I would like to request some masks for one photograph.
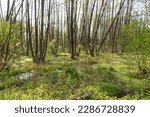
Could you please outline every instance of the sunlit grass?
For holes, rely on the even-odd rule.
[[[150,85],[149,87],[150,80],[149,75],[144,79],[138,78],[141,77],[136,75],[137,71],[136,66],[133,61],[129,61],[125,54],[117,55],[119,54],[112,54],[108,53],[104,54],[100,54],[99,56],[93,58],[87,55],[82,54],[76,59],[72,61],[68,53],[58,53],[57,57],[52,56],[48,55],[45,64],[37,65],[34,64],[31,58],[25,56],[20,58],[11,68],[0,73],[0,98],[3,99],[63,99],[150,99]],[[19,74],[20,75],[24,73],[33,73],[28,79],[22,80],[18,79]]]

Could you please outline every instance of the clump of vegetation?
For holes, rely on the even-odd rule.
[[[53,39],[49,44],[50,51],[52,55],[56,56],[56,55],[58,51],[58,47],[57,40],[55,39]]]
[[[114,97],[112,97],[108,96],[106,92],[102,91],[96,87],[92,86],[86,86],[88,87],[81,88],[76,91],[74,95],[71,95],[70,99],[71,97],[71,99],[82,100],[111,100],[116,98]]]
[[[10,66],[14,63],[14,59],[17,58],[18,55],[20,50],[22,50],[18,47],[20,46],[20,42],[19,38],[21,38],[21,37],[18,32],[19,30],[19,25],[21,24],[17,23],[11,24],[8,22],[0,22],[0,71],[4,69],[9,67]]]
[[[77,85],[77,84],[80,80],[80,75],[75,67],[72,66],[68,66],[70,67],[65,68],[65,76],[66,74],[65,79],[66,84],[67,84],[72,88]]]
[[[130,53],[128,54],[129,58],[130,59],[128,59],[130,63],[128,64],[135,64],[137,68],[141,75],[141,76],[147,74],[149,70],[148,66],[150,66],[149,61],[149,57],[148,57],[150,53],[150,48],[149,43],[150,45],[150,41],[149,37],[150,37],[149,33],[149,29],[144,22],[140,21],[131,21],[131,23],[129,25],[125,26],[122,35],[123,33],[122,39],[122,43],[124,48],[123,48],[125,52]],[[131,53],[132,51],[132,55]]]

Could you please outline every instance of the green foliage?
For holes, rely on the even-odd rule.
[[[66,72],[67,77],[69,77],[73,79],[78,79],[79,77],[77,70],[75,67],[70,67],[72,66],[68,67],[65,69],[65,74]]]
[[[115,73],[114,69],[111,68],[109,69],[101,67],[97,67],[94,71],[95,72],[93,73],[101,79],[101,81],[105,82],[118,83],[120,79],[115,75]]]
[[[98,100],[110,100],[115,99],[115,97],[111,97],[107,95],[107,93],[94,86],[89,86],[82,88],[78,89],[74,95],[71,95],[70,99],[71,97],[71,99],[82,100],[93,100],[91,99]]]
[[[141,21],[142,22],[137,21],[133,21],[128,25],[124,26],[122,34],[122,46],[124,47],[126,48],[124,48],[126,52],[133,52],[137,53],[138,52],[140,54],[150,54],[150,50],[149,52],[150,46],[149,47],[150,41],[150,31],[149,27],[148,27]]]
[[[65,81],[69,86],[74,87],[75,84],[76,86],[76,84],[79,80],[80,77],[78,72],[76,68],[74,66],[70,66],[66,68],[65,67],[65,72],[66,76],[65,77]]]
[[[137,67],[140,71],[144,69],[147,69],[147,66],[145,66],[149,63],[148,62],[146,58],[150,55],[150,45],[149,47],[150,43],[150,28],[147,26],[141,21],[133,21],[128,25],[124,26],[122,34],[122,38],[121,41],[123,49],[126,52],[131,53],[133,54],[128,56],[131,57],[133,56],[134,60],[136,63]]]
[[[107,96],[108,95],[111,97],[116,96],[114,97],[119,97],[119,95],[120,91],[121,91],[119,86],[109,83],[97,83],[93,85],[95,86],[93,87],[97,88],[102,91],[107,92]]]
[[[55,39],[53,39],[49,44],[49,48],[52,55],[56,55],[58,50],[57,40]]]
[[[29,100],[34,99],[34,100],[41,99],[61,99],[59,100],[68,99],[85,99],[89,100],[94,99],[92,100],[121,99],[150,99],[150,90],[149,83],[150,83],[149,79],[138,79],[133,76],[128,74],[126,67],[126,62],[121,64],[124,69],[118,69],[118,63],[120,66],[120,61],[124,60],[127,61],[125,55],[122,59],[117,55],[115,53],[114,58],[111,54],[111,61],[106,65],[99,62],[95,64],[87,64],[86,61],[96,61],[97,58],[92,59],[87,57],[85,58],[80,55],[80,60],[69,61],[71,59],[67,56],[61,56],[61,55],[56,58],[52,57],[48,59],[50,60],[45,64],[39,65],[33,65],[32,61],[23,63],[21,59],[29,59],[24,57],[20,58],[21,60],[20,64],[16,63],[11,67],[7,70],[3,70],[3,72],[0,72],[0,99],[25,99]],[[32,73],[34,74],[27,79],[23,80],[18,79],[18,76],[25,73]],[[112,63],[115,61],[116,67]],[[134,63],[132,66],[135,67]]]
[[[9,23],[11,22],[6,22],[2,21],[4,22],[0,22],[0,70],[6,67],[4,66],[8,66],[7,67],[11,65],[13,63],[13,59],[17,57],[20,49],[18,48],[20,41],[20,34],[18,33],[20,26],[19,28],[20,24],[19,23],[11,24]]]

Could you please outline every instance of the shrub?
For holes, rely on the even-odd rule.
[[[94,86],[105,92],[107,92],[107,95],[111,97],[116,96],[114,97],[118,97],[120,93],[120,91],[121,91],[119,86],[109,83],[101,83],[97,84],[97,86]]]
[[[0,22],[0,70],[4,70],[3,69],[8,67],[13,64],[15,58],[19,57],[18,56],[19,51],[20,51],[19,47],[20,43],[20,34],[18,33],[19,29],[20,23],[10,24],[10,22],[2,22],[4,21]]]
[[[77,85],[78,82],[80,77],[78,72],[77,69],[73,66],[67,66],[69,67],[65,68],[65,81],[68,85],[72,87],[72,88]]]
[[[56,39],[53,39],[49,44],[51,54],[54,55],[56,55],[58,50],[58,46],[57,41]]]
[[[145,23],[141,21],[130,21],[132,22],[128,25],[124,26],[121,38],[121,42],[123,49],[124,52],[131,53],[133,54],[131,55],[130,53],[129,55],[130,58],[134,58],[133,59],[136,64],[136,66],[139,70],[140,71],[146,70],[147,68],[148,62],[147,57],[150,53],[150,45],[149,47],[150,43],[150,31],[149,27],[147,27]]]

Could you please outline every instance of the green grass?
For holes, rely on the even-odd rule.
[[[108,99],[150,99],[150,75],[148,74],[144,79],[137,74],[137,70],[136,65],[133,65],[134,61],[129,61],[125,54],[111,54],[109,53],[101,54],[97,57],[92,58],[88,55],[81,54],[76,60],[70,60],[70,57],[68,53],[58,53],[57,57],[51,56],[47,56],[47,59],[44,65],[34,65],[32,59],[27,57],[21,57],[18,62],[17,62],[9,69],[0,72],[0,99],[4,99],[8,100],[13,99],[56,99],[91,99],[95,100]],[[24,73],[29,73],[33,74],[26,80],[22,80],[18,79],[19,74],[20,75]]]

